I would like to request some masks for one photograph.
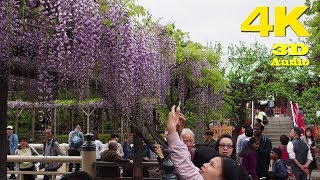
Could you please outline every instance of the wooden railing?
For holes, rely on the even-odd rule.
[[[110,162],[96,161],[94,164],[96,168],[97,174],[97,175],[95,178],[96,180],[101,179],[112,179],[116,180],[117,179],[122,179],[131,180],[134,178],[130,177],[100,177],[99,175],[99,171],[108,171],[108,168],[118,168],[121,167],[121,168],[128,167],[132,167],[132,164],[130,163],[120,163]],[[159,163],[156,161],[151,161],[149,162],[142,162],[142,165],[140,166],[147,168],[157,168],[159,167]],[[157,173],[154,173],[149,175],[149,177],[145,177],[142,179],[155,180],[159,180],[161,179],[161,175],[160,172],[156,172],[156,170],[153,171]],[[149,173],[151,171],[150,169]],[[111,169],[113,170],[115,169]]]
[[[25,174],[44,175],[51,175],[52,179],[53,180],[55,180],[57,175],[64,175],[68,173],[69,172],[61,172],[39,171],[19,171],[19,163],[24,162],[35,162],[33,163],[42,162],[47,162],[66,163],[81,163],[82,159],[82,157],[80,156],[23,156],[11,155],[7,155],[7,162],[12,162],[16,163],[16,171],[7,171],[7,174],[18,174],[18,178],[19,180],[23,180],[23,175]]]
[[[16,163],[16,170],[12,171],[7,171],[7,174],[17,174],[19,180],[23,180],[24,179],[23,175],[27,174],[40,175],[50,175],[52,178],[52,180],[56,180],[56,176],[68,174],[70,172],[62,171],[58,171],[54,172],[50,171],[19,171],[19,163],[24,162],[35,162],[33,163],[41,162],[45,162],[66,163],[81,163],[82,159],[82,156],[23,156],[11,155],[7,155],[7,162],[12,162]],[[101,167],[129,167],[133,165],[128,163],[126,164],[120,164],[113,162],[106,162],[98,161],[91,165],[94,165],[98,171]],[[159,163],[155,160],[156,161],[144,162],[142,163],[141,167],[155,168],[159,167]],[[132,177],[95,177],[95,179],[132,179]],[[160,174],[158,171],[158,174],[154,173],[153,177],[148,177],[142,179],[159,180],[160,178]]]

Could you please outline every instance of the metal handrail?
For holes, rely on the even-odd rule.
[[[293,104],[291,100],[290,103],[291,113],[292,117],[291,115],[294,127],[297,127],[296,119],[293,107]]]

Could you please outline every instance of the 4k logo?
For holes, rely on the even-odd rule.
[[[269,6],[259,6],[261,7],[256,7],[254,11],[245,19],[241,25],[241,32],[260,32],[260,36],[267,37],[269,36],[269,32],[274,32],[274,36],[279,37],[286,36],[286,28],[291,27],[294,32],[295,32],[297,36],[302,37],[311,36],[301,22],[298,20],[309,7],[307,6],[300,6],[296,7],[291,11],[287,15],[285,6],[279,6],[275,7],[274,20],[275,24],[270,26],[269,21]],[[253,25],[253,23],[260,15],[260,25]]]

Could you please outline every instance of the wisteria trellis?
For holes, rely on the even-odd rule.
[[[22,1],[14,0],[13,11],[14,16],[12,24],[13,29],[12,36],[12,44],[19,44],[19,47],[12,46],[22,52],[17,57],[17,61],[37,66],[38,78],[37,86],[39,95],[39,101],[45,103],[51,103],[54,99],[55,81],[72,82],[77,89],[79,99],[86,99],[89,94],[89,85],[93,79],[99,81],[103,88],[105,109],[118,110],[130,114],[133,106],[139,101],[143,108],[151,109],[145,105],[156,105],[148,102],[164,103],[165,96],[171,77],[171,70],[175,63],[175,42],[165,31],[164,27],[158,24],[144,25],[132,22],[127,8],[121,0],[98,1],[90,0],[58,0]],[[1,22],[2,28],[6,26],[5,14],[1,14]],[[1,9],[7,8],[8,4],[1,2]],[[101,10],[104,4],[108,5],[108,10]],[[36,9],[40,9],[38,13],[34,13]],[[50,115],[47,124],[51,122]]]

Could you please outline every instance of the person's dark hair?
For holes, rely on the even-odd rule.
[[[253,126],[256,127],[258,127],[262,130],[260,131],[264,131],[264,127],[261,123],[257,123]]]
[[[50,130],[51,134],[54,135],[54,132],[52,128],[50,127],[49,127],[45,129],[45,131]]]
[[[132,137],[132,133],[125,133],[124,136],[124,140],[128,140],[128,138]]]
[[[205,132],[204,135],[213,136],[213,132],[210,130],[209,130]]]
[[[257,109],[261,111],[264,111],[265,109],[265,107],[263,106],[259,106]]]
[[[289,137],[285,135],[281,135],[280,137],[280,141],[282,145],[287,145],[289,141]]]
[[[244,123],[242,126],[242,128],[246,129],[247,127],[251,127],[250,124]]]
[[[250,126],[245,129],[245,133],[246,137],[252,137],[253,135],[253,130],[251,126]]]
[[[233,140],[231,136],[228,134],[222,134],[218,139],[215,145],[215,148],[217,152],[219,152],[219,148],[220,142],[222,138],[227,138],[231,139],[233,145],[233,149],[232,153],[230,157],[234,160],[236,160],[236,145]]]
[[[98,132],[94,132],[93,135],[93,140],[99,140],[99,133]]]
[[[214,147],[207,145],[201,145],[203,146],[199,146],[195,151],[193,162],[193,163],[196,167],[201,168],[203,165],[204,164],[208,162],[213,158],[217,156],[218,156],[218,152],[214,149]]]
[[[119,138],[119,135],[115,133],[112,133],[110,137],[112,138],[110,139]]]
[[[282,155],[282,151],[278,148],[272,148],[272,150],[270,151],[272,151],[276,154],[278,155],[278,159],[280,159]]]
[[[247,144],[246,148],[240,152],[239,156],[242,157],[248,153],[250,151],[254,151],[253,148],[253,146],[252,145],[260,140],[256,137],[251,137]]]
[[[312,132],[312,129],[308,127],[309,128],[306,128],[304,133],[306,138],[311,138],[312,142],[312,147],[315,142]],[[306,132],[309,130],[311,133],[310,137],[307,137]]]
[[[228,157],[224,157],[223,155],[222,160],[222,175],[224,179],[225,180],[250,180],[250,178],[246,170],[235,162],[234,160]]]
[[[23,140],[27,142],[28,144],[29,140],[27,137],[23,136],[19,138],[19,142],[21,142]]]
[[[298,127],[294,127],[293,129],[296,134],[300,137],[302,132],[302,130]]]
[[[87,172],[81,171],[76,171],[78,172],[74,172],[69,174],[64,175],[61,179],[62,180],[93,180],[93,179]]]

